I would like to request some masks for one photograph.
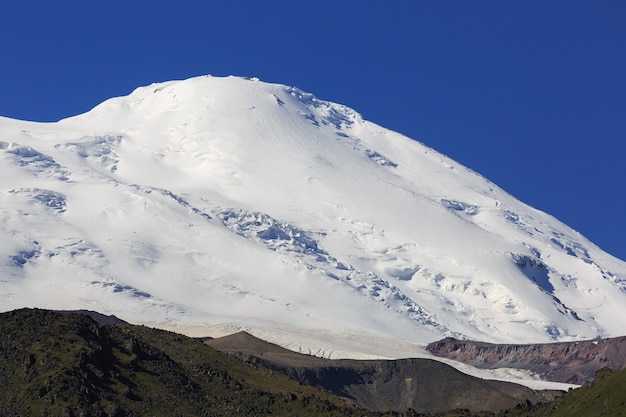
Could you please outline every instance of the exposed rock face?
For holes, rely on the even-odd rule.
[[[241,332],[230,336],[204,341],[208,345],[247,361],[286,374],[303,383],[323,389],[350,401],[359,407],[374,411],[404,411],[412,409],[422,412],[440,412],[455,408],[479,411],[498,411],[528,401],[533,403],[554,399],[556,392],[536,392],[520,385],[498,381],[483,380],[464,374],[445,364],[427,359],[377,360],[333,360],[296,353]]]
[[[427,349],[436,356],[448,358],[472,365],[479,368],[493,369],[498,368],[515,368],[529,370],[538,374],[544,379],[551,381],[578,384],[583,384],[593,379],[597,370],[606,367],[617,370],[626,368],[626,337],[617,338],[544,344],[528,344],[522,345],[494,344],[470,341],[464,341],[448,338],[429,344]]]

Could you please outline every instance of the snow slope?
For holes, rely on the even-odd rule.
[[[351,108],[323,101],[296,88],[236,77],[218,78],[208,76],[141,87],[125,97],[111,98],[85,114],[50,124],[0,119],[0,310],[28,307],[95,310],[131,321],[206,336],[242,330],[295,349],[335,357],[399,357],[417,355],[418,345],[450,336],[495,342],[526,343],[626,335],[626,263],[605,253],[574,230],[549,215],[525,205],[483,177],[418,142],[366,121]]]

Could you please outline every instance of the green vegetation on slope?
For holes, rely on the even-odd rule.
[[[252,366],[213,349],[194,339],[169,332],[125,324],[100,326],[87,316],[39,310],[19,310],[0,314],[0,415],[5,416],[197,416],[314,415],[355,416],[364,414],[325,393],[297,383],[282,375]]]
[[[572,389],[565,395],[548,404],[535,407],[529,405],[525,407],[520,407],[505,414],[508,417],[581,417],[626,417],[626,369],[616,371],[606,368],[597,372],[596,377],[593,381],[577,389]]]

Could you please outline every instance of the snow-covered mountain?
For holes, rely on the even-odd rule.
[[[89,112],[54,123],[37,123],[0,118],[0,310],[24,307],[95,310],[140,323],[205,335],[245,330],[280,344],[329,356],[406,356],[415,343],[424,343],[450,336],[495,342],[526,343],[626,335],[626,263],[611,256],[551,216],[523,204],[486,179],[420,143],[365,120],[351,108],[325,101],[292,87],[236,77],[218,78],[208,76],[141,87],[127,96],[109,99]]]

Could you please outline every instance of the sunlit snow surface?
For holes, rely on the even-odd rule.
[[[128,96],[110,99],[85,114],[49,124],[0,119],[0,310],[24,307],[92,309],[130,321],[193,333],[218,335],[243,329],[296,350],[334,357],[401,357],[418,355],[419,345],[449,336],[494,342],[531,343],[626,335],[626,263],[607,254],[573,230],[548,215],[523,204],[486,179],[420,143],[366,121],[352,109],[318,99],[295,88],[236,77],[202,77],[141,87]]]

